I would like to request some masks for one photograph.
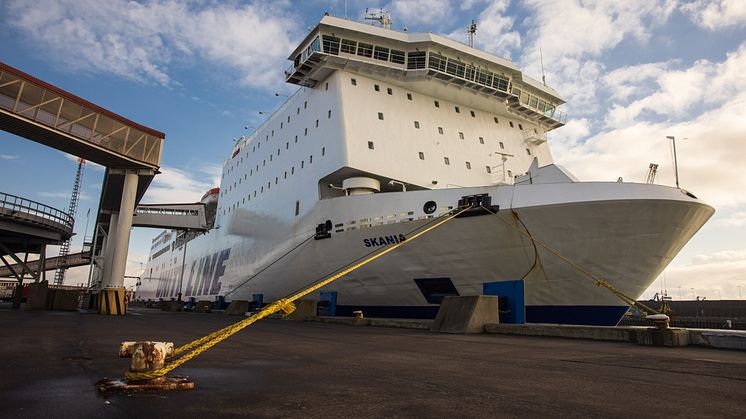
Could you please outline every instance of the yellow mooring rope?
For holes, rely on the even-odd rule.
[[[293,302],[315,291],[398,248],[403,245],[410,242],[455,218],[473,207],[469,206],[464,208],[458,208],[456,214],[452,213],[444,219],[400,242],[382,250],[344,270],[332,275],[321,281],[291,296],[274,301],[253,315],[247,318],[180,347],[174,350],[176,356],[192,350],[189,352],[159,369],[143,373],[135,373],[129,372],[124,375],[127,380],[145,380],[161,377],[202,353],[213,346],[252,324],[274,313],[281,312],[285,315],[292,313],[295,309]]]
[[[638,305],[644,309],[657,314],[661,313],[637,301],[633,298],[625,294],[607,282],[591,273],[575,262],[564,256],[553,249],[527,232],[516,227],[500,217],[499,214],[483,206],[481,207],[514,230],[530,239],[533,242],[539,245],[568,264],[594,281],[597,286],[600,286],[608,290],[623,301],[632,308],[639,311],[640,309],[635,306]]]

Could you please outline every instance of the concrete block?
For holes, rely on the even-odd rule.
[[[311,317],[315,317],[317,314],[318,301],[310,299],[305,299],[303,300],[299,300],[295,302],[296,310],[292,313],[282,318],[283,320],[298,321],[306,321],[307,318]]]
[[[499,323],[499,317],[498,296],[479,296],[449,296],[444,298],[431,328],[431,332],[456,333],[484,333],[484,325]]]
[[[731,331],[723,330],[701,329],[689,329],[690,344],[699,346],[746,351],[746,331]]]
[[[641,329],[636,331],[635,338],[636,343],[642,345],[675,347],[688,346],[690,342],[689,335],[689,331],[685,329],[678,329],[674,328],[662,329],[649,328],[647,329]]]
[[[249,310],[249,301],[245,300],[233,300],[229,304],[224,313],[228,315],[237,315],[244,316]]]
[[[196,312],[203,313],[210,313],[211,311],[211,307],[212,301],[206,300],[200,300],[195,307],[194,311]]]

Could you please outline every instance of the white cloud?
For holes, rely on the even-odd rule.
[[[0,160],[14,160],[19,158],[19,156],[18,155],[0,154]]]
[[[741,286],[741,293],[746,290],[746,249],[720,251],[708,254],[702,254],[695,256],[689,264],[669,267],[666,272],[666,281],[669,294],[675,298],[679,297],[679,291],[682,298],[692,298],[692,287],[696,296],[703,296],[709,299],[736,299],[740,298],[738,286]]]
[[[610,91],[612,100],[625,101],[632,97],[638,97],[650,92],[648,87],[650,80],[656,80],[662,75],[666,73],[675,61],[650,63],[629,66],[618,68],[604,75],[601,80],[605,88]]]
[[[396,26],[402,28],[406,26],[422,24],[431,24],[443,19],[452,14],[452,8],[450,0],[395,0],[383,8],[389,10]]]
[[[21,31],[32,39],[33,43],[74,71],[94,71],[114,74],[124,78],[170,86],[180,84],[173,79],[170,67],[196,56],[206,59],[217,68],[226,68],[238,72],[240,81],[245,85],[262,87],[276,84],[281,76],[275,69],[282,67],[285,54],[294,47],[293,37],[299,35],[297,29],[302,28],[290,12],[289,2],[284,1],[246,4],[210,2],[184,2],[157,0],[141,3],[124,0],[114,0],[103,2],[92,0],[27,1],[10,1],[4,6],[7,25]]]
[[[513,50],[517,50],[521,45],[521,37],[518,31],[513,30],[514,18],[506,14],[510,1],[508,0],[495,0],[479,14],[477,34],[475,42],[476,47],[506,58],[510,59]]]
[[[176,168],[167,166],[162,166],[160,174],[156,175],[143,198],[142,203],[181,203],[198,202],[204,193],[220,184],[220,178],[221,168],[217,166],[204,166],[189,170]]]
[[[720,219],[716,220],[713,224],[718,226],[737,227],[746,227],[746,211],[737,211],[730,214],[725,218]]]
[[[713,31],[732,26],[742,26],[746,25],[746,3],[742,0],[698,0],[681,5],[682,12],[689,15],[693,22],[703,28]]]
[[[735,92],[742,92],[746,87],[746,76],[742,70],[746,65],[746,42],[735,51],[727,54],[726,61],[719,63],[714,63],[707,60],[699,60],[690,68],[676,71],[667,69],[668,65],[664,63],[654,63],[641,66],[625,67],[609,74],[604,80],[608,82],[616,75],[632,74],[641,67],[648,71],[642,74],[648,78],[656,77],[657,90],[624,106],[617,105],[609,112],[607,123],[611,126],[625,126],[639,119],[646,119],[644,115],[659,115],[676,118],[688,115],[689,111],[697,105],[719,105],[725,100],[732,98]],[[612,86],[612,91],[625,91],[624,81],[622,79],[620,87]]]
[[[554,87],[566,97],[574,115],[590,115],[598,110],[597,91],[598,82],[605,69],[602,59],[605,53],[613,49],[626,39],[633,39],[641,43],[647,42],[651,35],[651,30],[663,24],[674,10],[675,2],[671,0],[630,0],[622,2],[613,0],[586,2],[575,1],[553,2],[538,0],[528,0],[523,4],[534,14],[525,21],[531,28],[526,46],[522,54],[521,67],[525,73],[538,77],[541,73],[539,42],[543,55],[543,60],[548,84]]]

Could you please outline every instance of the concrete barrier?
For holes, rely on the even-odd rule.
[[[238,315],[242,316],[249,311],[249,301],[245,300],[232,300],[224,312],[224,314],[231,315]]]
[[[490,324],[499,323],[499,317],[498,296],[479,296],[461,296],[457,297],[451,296],[445,297],[438,312],[430,330],[433,332],[452,333],[483,333],[486,324]]]
[[[306,321],[308,317],[313,317],[317,316],[318,300],[305,299],[303,300],[299,300],[295,302],[296,310],[290,314],[282,318],[283,320],[296,321]]]

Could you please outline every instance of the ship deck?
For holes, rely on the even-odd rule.
[[[735,417],[741,413],[738,401],[746,399],[746,361],[742,352],[694,347],[670,348],[640,346],[624,343],[497,335],[442,335],[423,330],[352,326],[314,322],[262,321],[227,340],[174,372],[194,379],[198,389],[182,392],[97,396],[94,383],[102,378],[121,376],[130,361],[116,357],[120,340],[171,340],[180,344],[238,320],[234,317],[219,314],[175,313],[135,308],[126,317],[116,318],[76,312],[14,312],[0,305],[0,327],[5,331],[0,354],[0,416],[5,417],[263,417],[435,417],[457,415],[463,417],[592,416],[601,417],[700,416]]]

